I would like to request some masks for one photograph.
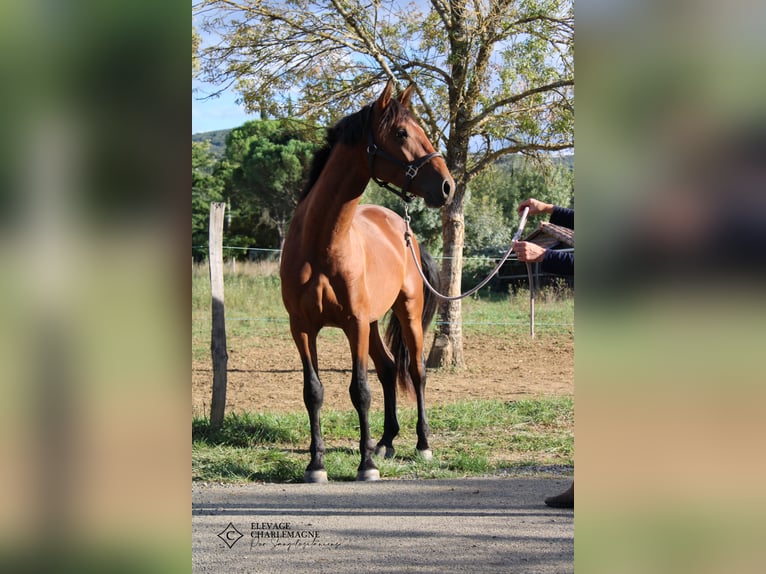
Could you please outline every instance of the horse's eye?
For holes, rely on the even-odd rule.
[[[398,128],[396,132],[396,137],[400,139],[406,139],[408,135],[406,129],[402,128]]]

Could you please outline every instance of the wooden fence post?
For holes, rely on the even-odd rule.
[[[227,383],[227,364],[228,358],[226,342],[223,271],[223,226],[226,203],[211,203],[210,208],[209,241],[209,260],[212,302],[212,319],[211,350],[213,369],[213,385],[210,418],[210,424],[211,430],[221,428],[224,417]]]

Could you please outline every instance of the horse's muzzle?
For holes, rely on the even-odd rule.
[[[449,205],[452,201],[454,193],[455,188],[455,184],[453,179],[451,178],[444,180],[442,184],[442,195],[444,199],[443,205]]]
[[[454,181],[450,178],[442,180],[441,186],[433,190],[433,192],[423,196],[424,199],[427,206],[431,208],[440,208],[451,203],[454,193],[455,186]]]

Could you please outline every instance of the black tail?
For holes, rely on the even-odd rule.
[[[440,273],[435,260],[425,249],[421,247],[421,262],[423,273],[430,284],[436,291],[441,292],[441,280]],[[432,291],[428,287],[424,285],[424,308],[422,318],[422,323],[424,334],[430,324],[434,316],[438,306],[438,299]]]
[[[398,380],[400,388],[414,398],[415,394],[414,386],[409,373],[410,356],[402,336],[401,324],[393,312],[390,317],[385,337],[387,345],[394,355],[397,367]],[[435,259],[421,246],[420,252],[421,266],[423,274],[434,289],[440,292],[440,276]],[[424,302],[421,320],[424,335],[436,312],[438,300],[431,290],[424,284]],[[419,359],[424,362],[424,356]]]

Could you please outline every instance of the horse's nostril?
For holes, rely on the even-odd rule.
[[[448,180],[444,180],[442,187],[442,192],[445,199],[449,197],[451,192],[451,186],[449,181]]]

